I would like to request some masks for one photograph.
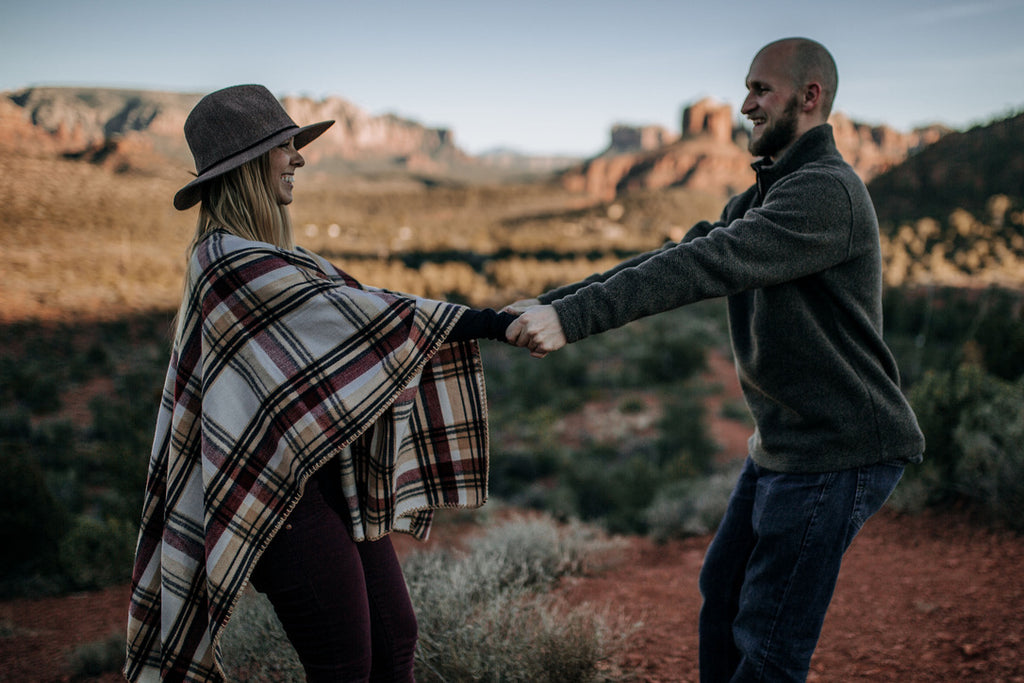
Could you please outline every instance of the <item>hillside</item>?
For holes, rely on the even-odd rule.
[[[980,216],[987,210],[990,197],[1004,194],[1012,205],[1020,207],[1024,201],[1024,111],[1014,116],[963,132],[953,132],[912,154],[902,163],[875,177],[869,184],[881,223],[893,224],[925,217],[944,218],[959,208]]]
[[[49,131],[9,97],[0,102],[0,248],[6,264],[0,287],[0,453],[32,465],[4,468],[13,547],[39,551],[7,553],[8,563],[69,573],[32,576],[27,588],[38,592],[119,582],[105,590],[5,601],[0,606],[0,680],[84,681],[86,660],[96,660],[110,682],[123,658],[127,591],[122,574],[129,567],[145,466],[167,355],[170,312],[180,296],[182,266],[195,212],[174,212],[170,197],[188,178],[186,161],[168,163],[172,139],[153,132],[182,114],[179,105],[125,110],[100,101]],[[583,512],[622,524],[661,524],[664,542],[630,535],[627,561],[559,582],[552,595],[564,604],[614,616],[624,626],[622,651],[603,663],[606,680],[695,681],[699,565],[710,536],[691,527],[673,532],[699,535],[676,540],[663,527],[687,521],[680,485],[702,453],[722,466],[743,453],[751,429],[722,331],[726,323],[720,301],[659,316],[568,346],[554,362],[539,363],[503,344],[485,343],[492,453],[491,494],[526,507],[547,505],[562,518]],[[482,183],[478,165],[463,163],[450,135],[423,135],[427,148],[404,157],[324,155],[299,172],[293,214],[298,239],[368,284],[474,304],[499,305],[603,268],[719,213],[732,163],[748,162],[740,135],[718,109],[689,109],[680,137],[666,131],[619,128],[599,163],[618,174],[610,194],[595,194],[550,180]],[[1024,590],[1014,577],[1024,556],[1020,534],[981,526],[960,507],[916,517],[887,510],[870,522],[850,550],[809,681],[876,681],[1023,680]],[[981,208],[952,200],[932,217],[915,209],[881,235],[889,285],[1023,283],[1024,211],[1019,194],[992,194],[983,186]],[[1010,326],[989,292],[923,297],[912,287],[886,292],[905,302],[886,314],[887,330],[898,332],[897,358],[914,360],[912,379],[970,357],[986,358],[986,342],[1019,359],[1019,319]],[[1021,413],[1005,402],[979,401],[978,423],[934,409],[956,438],[928,440],[934,445],[966,438],[985,447],[1016,444],[1020,433],[994,419]],[[836,129],[863,168],[893,166],[919,143],[855,125]],[[1019,127],[990,145],[986,128],[946,153],[968,169],[1002,169],[990,156],[1021,143]],[[118,133],[90,139],[86,121],[125,121]],[[724,475],[700,483],[697,507],[705,511]],[[980,481],[1021,481],[1015,469]],[[991,322],[1013,334],[993,335]],[[316,119],[330,107],[302,114]],[[466,183],[451,172],[467,168]]]
[[[888,284],[896,285],[907,283],[934,283],[970,286],[993,284],[1019,289],[1024,281],[1024,113],[963,132],[954,132],[912,154],[908,159],[867,183],[879,216]]]
[[[152,148],[173,163],[183,163],[190,169],[191,158],[181,132],[188,113],[200,98],[201,94],[95,88],[39,87],[5,94],[6,99],[21,109],[21,119],[49,133],[64,153],[81,156],[123,140],[143,136]],[[315,150],[310,150],[310,162],[328,159],[351,161],[388,160],[412,170],[431,171],[438,164],[456,164],[468,161],[468,156],[457,147],[451,130],[429,127],[391,114],[371,115],[352,103],[339,97],[316,100],[306,97],[289,96],[282,99],[282,104],[295,120],[304,123],[329,119],[337,122],[319,141]],[[0,124],[7,126],[6,117]]]
[[[679,238],[695,221],[717,218],[726,195],[750,182],[749,153],[728,109],[703,101],[685,108],[680,135],[649,127],[616,126],[607,152],[553,177],[546,166],[498,155],[483,161],[468,158],[455,146],[453,135],[389,117],[368,118],[349,111],[341,100],[286,100],[301,121],[336,116],[340,138],[320,151],[309,150],[310,163],[299,173],[293,215],[300,243],[324,253],[365,281],[413,293],[496,306],[609,266],[628,254],[654,248],[668,238]],[[169,197],[190,178],[180,129],[193,96],[85,89],[36,89],[0,98],[0,172],[9,180],[0,186],[0,243],[10,277],[0,280],[0,320],[30,317],[115,317],[126,312],[173,307],[178,297],[184,250],[193,228],[194,215],[171,210]],[[884,224],[882,238],[888,284],[1020,285],[1024,280],[1024,205],[1021,200],[1021,116],[961,134],[930,130],[901,135],[882,127],[865,127],[838,117],[833,120],[843,152],[869,174],[888,167],[870,185],[881,214],[918,213],[910,221]],[[930,161],[935,155],[949,161],[943,166]]]

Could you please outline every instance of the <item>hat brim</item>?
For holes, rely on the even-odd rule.
[[[334,124],[334,120],[317,123],[302,127],[289,127],[266,138],[255,145],[221,161],[203,172],[176,193],[173,202],[176,209],[185,210],[193,206],[200,201],[202,194],[202,186],[209,181],[224,174],[261,155],[289,139],[294,138],[295,149],[300,149],[314,140]]]

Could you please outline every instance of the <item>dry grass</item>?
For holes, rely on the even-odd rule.
[[[626,195],[609,204],[566,192],[556,183],[429,186],[410,177],[364,178],[330,175],[311,166],[300,174],[293,217],[299,243],[327,256],[363,282],[420,295],[496,306],[584,276],[618,262],[624,255],[658,247],[667,238],[678,239],[693,222],[718,217],[724,198],[677,188]],[[185,169],[169,166],[148,173],[115,171],[85,163],[0,148],[0,219],[5,275],[0,281],[0,323],[30,318],[91,319],[149,310],[169,310],[177,307],[185,252],[193,229],[194,211],[178,212],[171,207],[171,196],[188,178]],[[996,217],[975,218],[961,211],[949,217],[921,220],[882,238],[888,285],[928,282],[953,285],[1020,282],[1024,274],[1023,213],[1005,205]]]

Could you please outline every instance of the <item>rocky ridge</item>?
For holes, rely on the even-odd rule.
[[[337,121],[306,154],[311,161],[340,161],[320,167],[327,172],[357,168],[368,162],[383,162],[409,173],[442,176],[459,169],[463,177],[484,176],[484,169],[557,174],[564,188],[605,201],[627,192],[679,186],[721,195],[733,194],[749,185],[753,178],[747,144],[747,131],[730,106],[705,97],[683,108],[679,133],[654,125],[616,125],[611,129],[609,146],[595,157],[582,161],[561,157],[535,158],[507,153],[472,157],[457,147],[452,130],[428,127],[392,114],[372,115],[338,96],[317,100],[309,97],[287,96],[281,101],[294,119],[302,123],[330,119]],[[0,100],[0,144],[8,149],[36,150],[44,154],[58,153],[120,171],[133,170],[159,174],[191,167],[191,157],[181,135],[184,120],[200,96],[196,94],[96,88],[37,87],[7,93]],[[938,140],[951,131],[937,125],[903,134],[887,126],[873,126],[855,122],[838,112],[831,119],[840,151],[866,181],[905,161],[912,152]],[[166,169],[168,159],[172,160],[174,169]]]
[[[679,136],[659,126],[616,126],[612,128],[610,144],[604,152],[565,171],[561,177],[563,185],[572,191],[582,192],[607,201],[622,193],[636,190],[680,186],[717,193],[734,194],[754,181],[747,149],[748,131],[734,116],[730,106],[707,97],[684,107]],[[877,175],[902,162],[915,151],[938,140],[951,131],[943,126],[932,126],[903,133],[884,125],[876,126],[855,122],[840,113],[834,113],[830,120],[839,150],[866,182]]]
[[[115,148],[148,148],[160,155],[191,165],[191,158],[181,132],[188,113],[201,96],[197,94],[91,88],[39,87],[13,92],[0,99],[0,131],[18,131],[2,137],[23,138],[26,131],[31,130],[35,139],[40,139],[39,130],[48,134],[47,147],[94,162],[98,153],[103,161]],[[409,166],[429,167],[464,160],[468,157],[456,147],[451,130],[430,127],[390,114],[375,116],[336,96],[317,101],[307,97],[288,96],[282,99],[282,104],[294,119],[302,123],[331,119],[337,122],[310,152],[313,158],[335,158],[353,160],[384,158],[396,160]],[[149,144],[139,144],[143,136]]]

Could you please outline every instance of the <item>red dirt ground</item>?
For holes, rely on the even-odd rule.
[[[911,517],[884,510],[868,523],[848,553],[808,680],[822,682],[881,682],[1024,681],[1024,583],[1020,582],[1024,556],[1024,537],[982,529],[948,515]],[[588,603],[622,617],[626,623],[640,623],[615,666],[625,679],[653,683],[697,680],[697,575],[709,537],[701,537],[657,545],[646,539],[632,539],[635,560],[598,575],[565,580],[557,591],[570,604]],[[101,640],[123,628],[128,592],[125,586],[103,591],[57,598],[0,603],[0,681],[70,681],[66,660],[75,645]],[[119,680],[113,675],[98,680]]]
[[[1024,683],[1024,537],[973,525],[955,514],[906,516],[885,509],[867,524],[848,552],[808,681],[823,683],[875,682],[944,683],[964,681]],[[621,680],[655,683],[697,681],[698,573],[710,536],[659,544],[633,537],[628,561],[597,575],[565,579],[556,592],[570,605],[590,604],[637,626],[611,671],[621,672]],[[123,632],[129,590],[124,586],[80,595],[0,603],[0,681],[49,683],[70,680],[68,657],[76,646]],[[727,453],[743,453],[747,428],[718,417],[717,406],[708,409],[712,433]],[[738,393],[730,363],[712,356],[708,374],[723,385],[722,400]],[[430,544],[449,542],[443,531]],[[397,545],[401,553],[412,543],[403,538]],[[95,681],[118,681],[113,673]]]

